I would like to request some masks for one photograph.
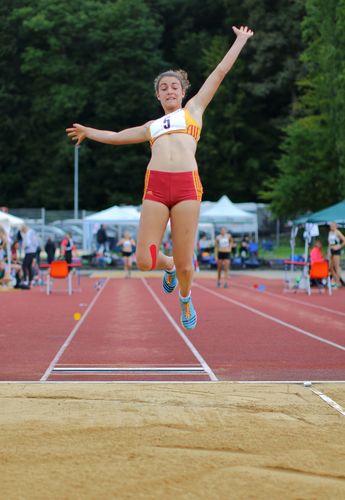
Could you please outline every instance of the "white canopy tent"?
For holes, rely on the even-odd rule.
[[[258,237],[258,226],[257,217],[255,214],[249,213],[235,206],[227,196],[223,195],[211,208],[202,211],[200,217],[200,222],[211,222],[217,225],[225,225],[233,234],[254,233],[257,241]]]
[[[139,223],[140,217],[139,211],[134,206],[118,206],[116,205],[91,215],[84,218],[83,223],[83,246],[85,251],[92,251],[92,244],[93,236],[97,231],[101,224],[112,225],[117,226],[120,234],[123,228],[126,227],[132,226],[136,229]]]
[[[18,217],[12,215],[8,213],[1,211],[0,212],[0,225],[9,227],[14,226],[20,226],[24,224],[24,220]]]
[[[11,248],[10,233],[11,227],[18,227],[24,224],[24,220],[18,217],[12,215],[6,212],[0,211],[0,225],[3,227],[7,234],[7,267],[6,271],[9,275],[11,264]]]

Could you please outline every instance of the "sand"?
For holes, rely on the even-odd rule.
[[[326,404],[308,388],[291,384],[246,384],[222,383],[150,384],[82,383],[0,384],[0,455],[1,499],[198,499],[326,499],[345,499],[345,417]],[[314,386],[345,406],[344,384],[325,384]]]

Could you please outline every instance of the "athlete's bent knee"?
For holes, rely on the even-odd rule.
[[[136,262],[137,268],[141,271],[147,271],[151,269],[151,259],[144,255],[137,253],[136,256]]]
[[[157,261],[157,256],[156,245],[152,244],[149,248],[150,252],[140,252],[140,251],[136,253],[136,260],[137,268],[142,271],[147,271],[155,269]]]

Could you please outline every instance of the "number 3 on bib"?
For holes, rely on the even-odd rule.
[[[165,117],[163,121],[163,125],[164,129],[169,129],[170,127],[170,118],[166,117]]]

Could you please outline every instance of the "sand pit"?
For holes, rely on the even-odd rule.
[[[227,382],[199,384],[0,384],[0,458],[1,498],[12,499],[209,499],[345,499],[345,418],[325,403],[309,389],[299,385],[277,384],[234,384]],[[316,387],[344,405],[343,385],[316,385]]]

